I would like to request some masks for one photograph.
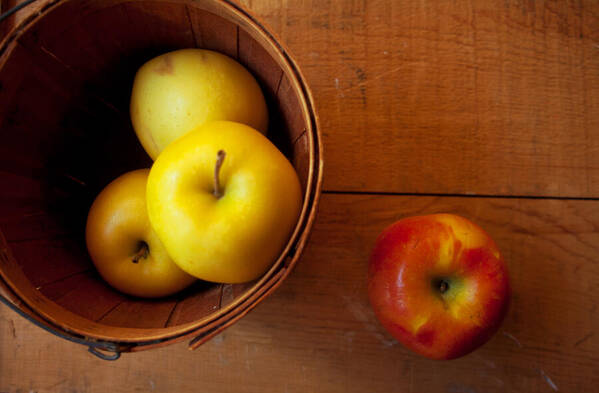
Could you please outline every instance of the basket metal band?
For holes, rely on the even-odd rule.
[[[118,344],[111,342],[95,341],[91,341],[65,334],[42,323],[25,312],[18,307],[12,302],[0,293],[0,301],[12,310],[40,328],[61,338],[69,341],[83,345],[88,346],[88,351],[99,358],[105,360],[117,360],[121,354],[121,350]],[[103,351],[105,351],[112,353],[108,354]]]
[[[37,0],[26,0],[5,12],[0,15],[0,22],[1,22],[15,13],[21,9],[27,6],[36,1]]]

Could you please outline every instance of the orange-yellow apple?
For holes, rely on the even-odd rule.
[[[267,108],[263,94],[258,84],[252,75],[236,61],[220,53],[199,49],[183,49],[161,55],[147,62],[140,68],[135,76],[130,104],[130,113],[134,129],[142,145],[152,159],[156,159],[160,152],[170,143],[183,134],[209,121],[224,120],[234,121],[246,124],[266,134],[268,122]]]
[[[384,327],[405,346],[424,356],[435,359],[450,359],[465,355],[483,344],[496,332],[506,313],[510,296],[510,290],[506,265],[495,243],[482,229],[463,217],[447,214],[437,214],[402,219],[384,230],[377,239],[369,264],[369,296],[376,315]]]
[[[100,275],[112,286],[123,293],[143,297],[157,297],[169,295],[183,289],[195,281],[195,278],[182,271],[170,258],[155,232],[151,228],[147,214],[145,191],[149,169],[143,169],[126,173],[113,181],[101,191],[93,203],[88,215],[86,230],[86,240],[88,251]]]
[[[301,187],[295,169],[284,156],[265,136],[248,126],[233,122],[218,121],[203,125],[170,144],[161,154],[152,166],[147,185],[147,203],[150,222],[176,264],[190,274],[203,280],[228,283],[239,283],[258,278],[272,265],[288,240],[298,220],[302,199]]]

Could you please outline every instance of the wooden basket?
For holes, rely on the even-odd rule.
[[[87,345],[94,354],[107,359],[118,358],[120,352],[144,350],[191,338],[190,349],[197,347],[242,317],[281,284],[297,261],[306,243],[316,212],[322,176],[321,142],[312,97],[299,69],[281,44],[245,10],[228,1],[208,0],[171,0],[149,1],[113,0],[48,0],[38,2],[36,10],[12,30],[0,46],[0,292],[5,303],[38,325],[64,338]],[[220,51],[236,59],[253,73],[261,84],[269,105],[270,121],[268,136],[292,162],[300,177],[304,193],[303,209],[293,235],[274,266],[259,280],[243,285],[222,285],[200,282],[178,295],[158,300],[143,300],[126,296],[108,287],[95,271],[85,248],[84,229],[88,209],[98,192],[114,178],[130,170],[150,166],[151,162],[136,139],[127,113],[133,76],[138,67],[150,58],[167,51],[187,47],[198,47]]]

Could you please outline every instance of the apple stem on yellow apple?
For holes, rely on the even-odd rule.
[[[218,199],[220,199],[223,195],[223,193],[220,187],[219,178],[219,172],[222,165],[224,161],[224,159],[226,155],[225,151],[221,149],[217,153],[217,158],[214,173],[214,196]]]
[[[147,244],[148,243],[141,241],[139,249],[133,257],[132,260],[133,263],[138,263],[140,259],[144,259],[148,257],[149,252],[149,248]]]

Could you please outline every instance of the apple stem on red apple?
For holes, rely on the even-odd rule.
[[[445,293],[447,291],[449,287],[448,283],[445,280],[441,280],[439,284],[439,290],[441,294]]]
[[[138,263],[140,259],[144,258],[144,259],[148,257],[149,251],[149,247],[146,242],[141,241],[139,249],[133,257],[132,260],[133,263]]]
[[[220,187],[219,178],[219,172],[222,165],[224,161],[224,159],[226,155],[225,151],[221,149],[217,153],[217,158],[214,173],[214,196],[218,199],[220,199],[223,195],[223,193]]]

